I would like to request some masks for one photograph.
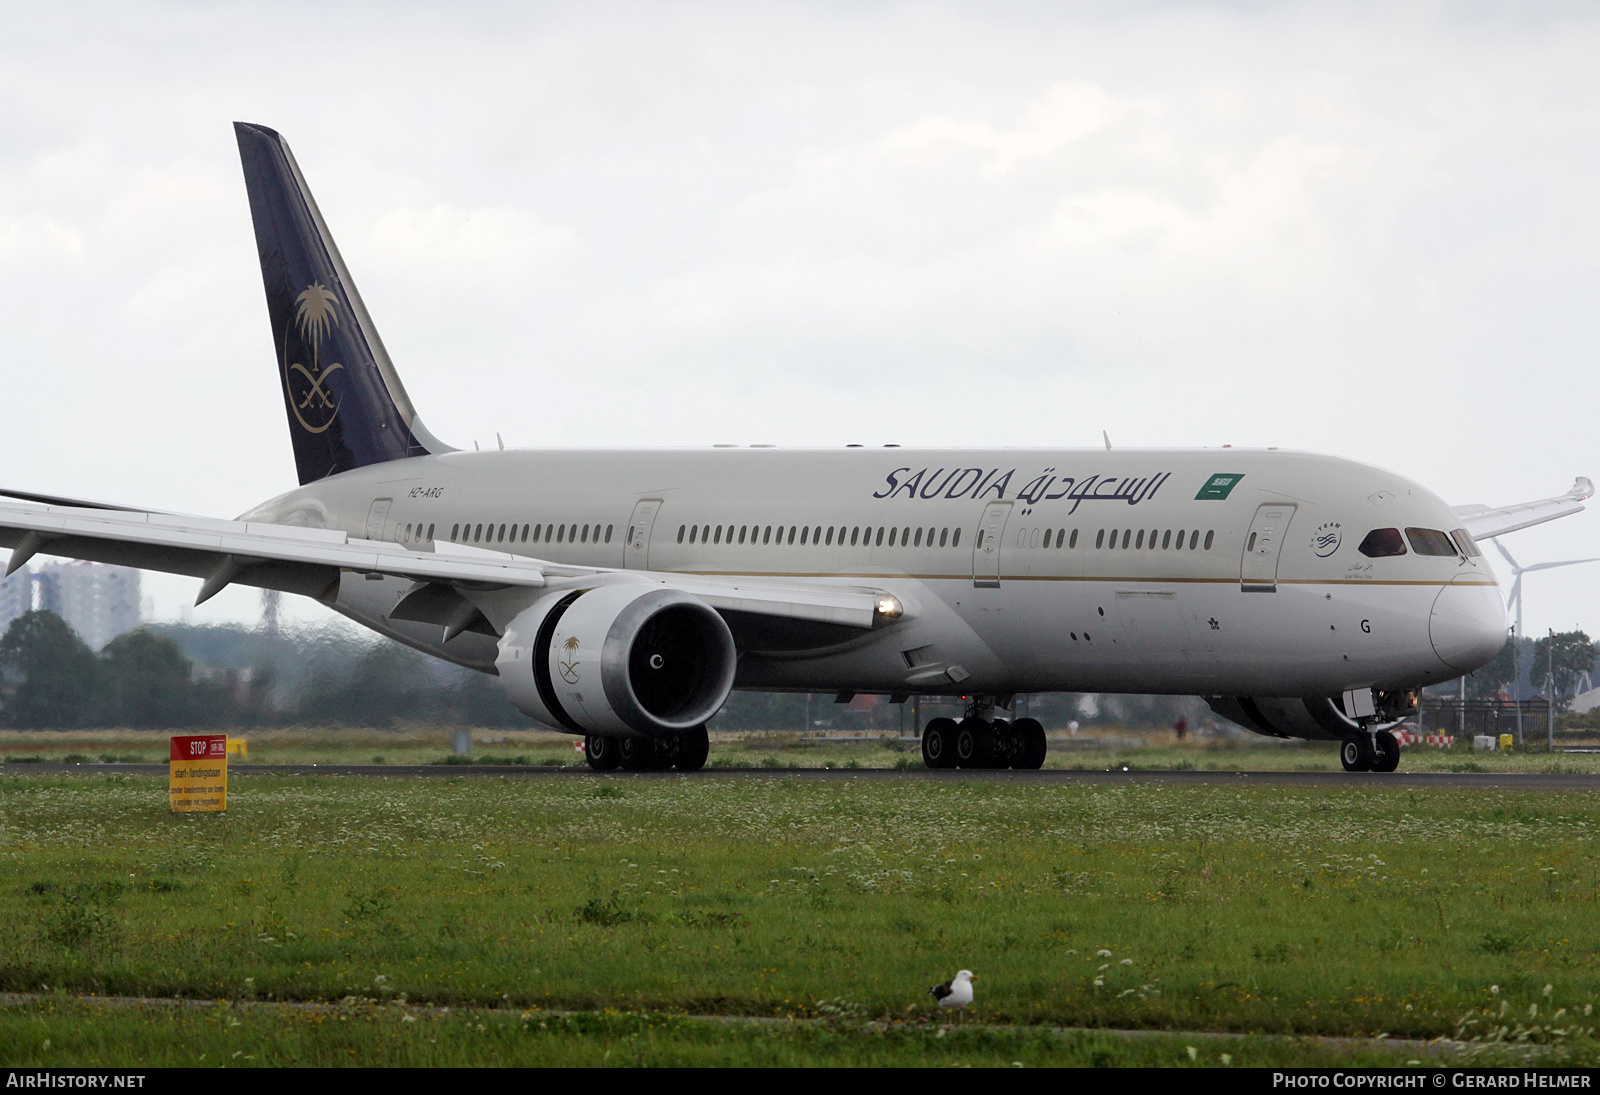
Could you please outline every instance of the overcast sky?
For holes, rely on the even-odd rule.
[[[229,517],[295,484],[232,120],[277,127],[291,144],[425,423],[447,442],[522,445],[1099,445],[1282,445],[1368,460],[1420,480],[1452,503],[1501,504],[1561,493],[1578,473],[1600,478],[1596,413],[1600,10],[1589,4],[636,4],[279,4],[0,4],[0,355],[0,482],[19,488]],[[1529,578],[1527,629],[1600,628],[1600,563]],[[1600,554],[1600,512],[1507,537],[1524,563]],[[174,617],[197,583],[151,578],[158,614]],[[254,618],[256,595],[236,589],[197,616]]]

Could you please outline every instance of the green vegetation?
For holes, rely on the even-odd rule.
[[[717,1061],[785,1063],[783,1040],[841,1063],[901,1063],[924,1053],[929,985],[966,966],[979,974],[971,1022],[1013,1028],[971,1036],[975,1063],[1025,1052],[1093,1053],[1090,1042],[1037,1044],[1039,1025],[1470,1040],[1496,1054],[1518,1039],[1575,1061],[1600,1060],[1592,1035],[1600,954],[1600,872],[1593,854],[1600,804],[1587,795],[1383,789],[1370,779],[1344,789],[1028,785],[986,780],[805,781],[761,776],[365,779],[253,775],[235,779],[228,816],[170,815],[161,778],[0,776],[0,990],[297,1001],[378,1000],[338,1029],[374,1032],[313,1037],[308,1016],[242,1017],[272,1060],[320,1062],[348,1037],[364,1063],[459,1063],[464,1049],[425,1050],[398,1039],[398,1004],[500,1009],[478,1062],[533,1060],[564,1038],[533,1036],[517,1014],[529,1008],[603,1013],[590,1037],[633,1061],[689,1061],[705,1041],[744,1046]],[[0,1040],[59,1046],[53,1030],[93,1029],[99,1052],[130,1043],[112,1029],[150,1029],[148,1064],[183,1051],[183,1018],[109,1014],[86,1028],[57,1014],[63,1005],[5,1010]],[[827,1018],[823,1026],[720,1034],[671,1033],[661,1015]],[[1123,1045],[1116,1063],[1170,1060],[1177,1042]],[[226,1049],[226,1030],[193,1043]],[[866,1035],[866,1021],[892,1023],[890,1034]]]
[[[118,636],[96,655],[55,613],[34,610],[12,621],[0,639],[0,726],[24,729],[66,729],[83,727],[198,728],[202,727],[255,728],[311,723],[388,728],[406,721],[523,727],[526,723],[492,678],[441,662],[404,647],[340,625],[267,635],[244,628],[153,625]]]
[[[1343,1048],[1256,1037],[1230,1039],[1158,1037],[1136,1039],[1095,1033],[913,1023],[888,1026],[848,1021],[728,1023],[666,1015],[606,1012],[568,1015],[512,1010],[422,1009],[400,1005],[350,1005],[312,1010],[233,1006],[187,1009],[88,1005],[63,996],[31,1006],[0,1009],[0,1042],[12,1067],[139,1065],[143,1067],[527,1066],[946,1067],[1132,1066],[1247,1067],[1385,1066],[1417,1059],[1412,1051],[1360,1045]]]

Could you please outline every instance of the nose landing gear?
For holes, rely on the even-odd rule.
[[[1388,773],[1397,770],[1401,751],[1398,741],[1393,734],[1386,730],[1374,731],[1363,730],[1348,734],[1341,743],[1340,757],[1343,768],[1349,772],[1371,771]]]
[[[1342,766],[1348,772],[1371,771],[1388,773],[1397,770],[1400,758],[1400,745],[1395,736],[1387,730],[1377,728],[1379,724],[1393,725],[1418,709],[1417,693],[1415,689],[1356,688],[1347,691],[1336,701],[1348,720],[1355,722],[1357,728],[1347,733],[1341,741],[1340,755]]]

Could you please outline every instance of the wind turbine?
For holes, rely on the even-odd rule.
[[[1523,740],[1520,697],[1520,667],[1518,663],[1516,641],[1523,637],[1522,603],[1522,580],[1525,573],[1600,560],[1596,558],[1541,563],[1524,567],[1519,565],[1499,540],[1494,539],[1495,546],[1512,568],[1513,582],[1507,600],[1508,607],[1515,602],[1515,629],[1513,635],[1513,668],[1517,679],[1513,683],[1513,698],[1516,705],[1517,742],[1520,747]],[[1554,697],[1550,700],[1553,712]]]
[[[1524,567],[1519,565],[1497,538],[1494,542],[1497,549],[1511,566],[1513,581],[1507,600],[1508,608],[1515,604],[1516,636],[1520,638],[1523,634],[1522,605],[1522,580],[1525,573],[1590,562],[1600,561],[1600,557],[1585,559],[1540,563]]]

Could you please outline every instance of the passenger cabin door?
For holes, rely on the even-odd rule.
[[[392,504],[392,498],[378,498],[372,503],[367,519],[365,533],[365,538],[369,540],[382,540],[389,510]]]
[[[1005,527],[1013,507],[1013,502],[993,502],[987,506],[974,541],[973,572],[974,587],[997,589],[1000,585],[1001,563],[1000,559]]]
[[[649,547],[652,528],[662,503],[662,499],[644,499],[637,503],[630,521],[624,548],[624,559],[623,564],[626,569],[649,569]]]
[[[1246,537],[1241,564],[1241,590],[1248,592],[1276,592],[1278,568],[1283,542],[1296,508],[1294,503],[1270,503],[1259,506]]]

